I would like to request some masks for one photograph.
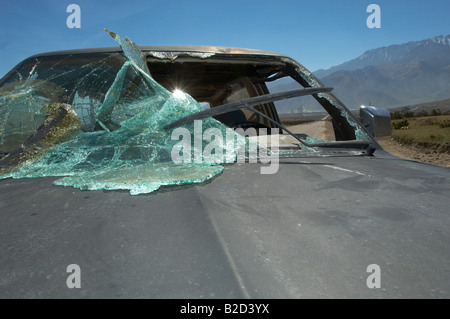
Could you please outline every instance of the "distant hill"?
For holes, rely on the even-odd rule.
[[[446,99],[444,100],[436,101],[432,102],[424,103],[413,105],[406,105],[404,106],[391,109],[391,111],[400,111],[405,108],[407,108],[412,112],[417,113],[425,111],[430,114],[432,110],[438,110],[442,112],[443,113],[450,112],[450,99]]]
[[[357,58],[326,70],[319,70],[315,73],[325,85],[334,87],[333,93],[350,109],[357,109],[363,104],[392,108],[446,99],[450,98],[450,35],[446,36],[437,36],[421,41],[411,42],[369,50]],[[283,103],[282,113],[298,109],[298,105],[289,100]],[[274,89],[275,91],[292,89],[294,85],[281,82]],[[308,103],[303,106],[307,109],[312,107]]]
[[[315,75],[319,78],[323,78],[335,72],[343,70],[352,71],[366,68],[364,67],[397,62],[413,61],[423,59],[427,59],[431,56],[441,56],[449,53],[445,50],[442,49],[450,46],[450,35],[447,36],[437,36],[421,41],[413,41],[403,44],[398,44],[380,48],[369,50],[364,53],[360,56],[354,59],[330,68],[326,70],[321,69],[314,72]]]

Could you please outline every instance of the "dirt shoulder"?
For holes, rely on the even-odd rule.
[[[446,147],[440,147],[430,146],[433,143],[421,143],[423,144],[415,143],[405,145],[398,142],[391,137],[383,137],[381,138],[377,138],[378,143],[383,147],[383,149],[395,156],[406,159],[415,161],[428,163],[450,168],[450,152],[447,143]],[[289,129],[294,132],[301,132],[313,137],[325,140],[334,140],[334,136],[332,136],[333,129],[330,121],[316,121],[314,122],[288,126]],[[428,146],[423,146],[427,144]]]
[[[443,152],[439,149],[426,148],[418,145],[413,144],[409,145],[403,145],[399,143],[390,137],[384,137],[382,138],[377,138],[378,143],[382,146],[384,150],[385,150],[393,155],[406,159],[411,160],[433,164],[446,167],[450,167],[450,154],[446,152]]]

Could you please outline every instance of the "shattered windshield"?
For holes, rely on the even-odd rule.
[[[5,79],[0,90],[0,169],[1,178],[24,178],[50,176],[66,176],[54,183],[58,185],[72,186],[82,189],[128,189],[132,194],[149,193],[165,185],[176,185],[206,181],[224,170],[222,164],[233,157],[232,151],[211,163],[207,161],[177,164],[173,162],[171,153],[180,142],[172,137],[173,130],[164,130],[163,126],[172,120],[203,109],[190,95],[175,95],[165,89],[152,79],[148,70],[142,70],[136,62],[136,56],[126,58],[120,54],[88,54],[82,57],[62,56],[43,57],[28,61]],[[214,119],[208,119],[202,122],[202,132],[212,128],[224,132],[229,128]],[[130,41],[122,41],[121,45],[130,52],[135,50]],[[236,145],[243,142],[243,138],[234,133],[236,144],[228,147],[235,151]],[[194,130],[194,124],[184,126],[189,132]],[[195,145],[200,149],[204,145]]]
[[[191,81],[192,91],[199,102],[181,90],[169,91],[154,79],[146,61],[146,57],[133,42],[107,31],[119,44],[123,53],[105,52],[76,54],[44,55],[26,60],[6,76],[0,84],[0,178],[26,178],[52,176],[61,177],[53,184],[74,187],[84,190],[129,190],[131,194],[149,193],[163,186],[200,183],[212,178],[222,172],[223,164],[234,163],[244,153],[249,158],[248,150],[258,144],[247,139],[229,127],[241,127],[250,120],[259,125],[258,129],[277,129],[279,119],[270,104],[242,111],[243,122],[238,122],[238,116],[231,117],[228,112],[214,118],[210,116],[168,129],[170,124],[205,110],[205,103],[210,107],[218,103],[219,99],[224,103],[249,97],[236,82],[230,82],[223,91],[211,93],[212,98],[206,99],[195,93],[195,81]],[[227,74],[218,68],[217,76],[210,79],[212,91],[217,89],[212,86],[215,80],[227,81]],[[317,152],[317,149],[297,146],[297,150]],[[166,78],[177,78],[173,75],[164,77],[159,71],[158,80],[164,82]],[[248,80],[240,76],[239,85],[248,85]],[[242,66],[235,65],[236,72],[241,72]],[[265,157],[270,156],[271,151],[264,149]],[[271,115],[275,120],[268,118],[261,111]],[[203,55],[194,58],[205,59]],[[211,66],[211,74],[216,71]],[[261,152],[255,156],[261,158]],[[171,59],[178,58],[179,53]]]
[[[85,54],[81,56],[68,55],[43,57],[27,60],[11,74],[6,77],[1,88],[1,125],[4,131],[1,137],[1,150],[7,150],[19,145],[20,139],[28,137],[41,125],[48,114],[44,110],[43,106],[53,103],[65,103],[70,104],[82,122],[82,130],[93,131],[95,124],[95,113],[113,82],[119,70],[126,61],[122,54],[98,54]],[[138,74],[130,70],[128,77],[128,84],[133,84],[133,78],[139,78]]]

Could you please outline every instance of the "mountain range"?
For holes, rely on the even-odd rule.
[[[335,87],[333,92],[349,109],[355,109],[363,105],[371,105],[391,108],[446,99],[450,98],[450,35],[445,36],[436,36],[425,40],[393,45],[374,49],[367,51],[357,58],[325,70],[317,70],[314,74],[321,80],[324,85]],[[282,106],[281,112],[289,113],[298,108],[294,101],[287,101]],[[285,83],[281,82],[272,90],[276,91],[285,90],[294,88],[292,83]],[[309,105],[303,105],[304,110],[310,109]]]

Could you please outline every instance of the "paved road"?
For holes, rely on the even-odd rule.
[[[331,121],[315,121],[298,125],[288,126],[288,129],[295,133],[301,133],[306,134],[311,137],[324,140],[335,140]]]

